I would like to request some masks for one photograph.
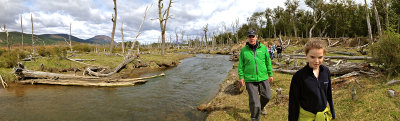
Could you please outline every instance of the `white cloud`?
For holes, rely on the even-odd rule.
[[[30,14],[33,13],[34,19],[35,34],[46,34],[69,33],[69,23],[72,23],[72,35],[76,36],[83,39],[87,39],[97,35],[104,35],[111,36],[112,26],[111,17],[113,13],[113,2],[110,0],[0,0],[0,24],[6,23],[9,31],[20,31],[20,20],[19,15],[23,15],[24,32],[29,33],[31,32]],[[240,24],[246,23],[246,19],[251,16],[254,11],[263,11],[267,8],[275,8],[278,6],[284,7],[285,0],[175,0],[170,14],[174,17],[168,20],[167,26],[166,39],[176,29],[183,29],[188,36],[192,38],[201,33],[204,25],[209,24],[209,32],[221,30],[221,25],[225,24],[229,29],[232,22],[239,18]],[[118,16],[115,37],[115,41],[121,41],[121,35],[120,29],[122,21],[124,24],[124,31],[125,41],[131,41],[136,36],[137,30],[143,18],[145,7],[153,3],[153,5],[147,14],[146,20],[142,28],[142,33],[138,40],[143,43],[157,42],[160,35],[160,25],[158,20],[150,20],[158,17],[158,11],[157,0],[140,0],[136,1],[128,0],[117,0]],[[300,0],[300,8],[303,9],[307,8],[304,3],[304,0]],[[164,5],[166,8],[168,0],[164,0]],[[355,0],[359,3],[363,3],[363,0]],[[367,0],[369,4],[371,0]]]

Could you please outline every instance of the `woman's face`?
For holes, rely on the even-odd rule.
[[[324,50],[322,49],[311,49],[306,55],[307,59],[309,63],[309,66],[314,69],[316,69],[321,65],[324,58],[324,52],[323,54]]]

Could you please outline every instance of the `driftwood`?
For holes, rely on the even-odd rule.
[[[148,77],[137,78],[121,79],[114,79],[104,78],[89,76],[77,76],[70,74],[63,74],[53,73],[38,71],[29,70],[25,69],[23,65],[20,62],[17,67],[14,68],[14,72],[19,78],[20,79],[27,79],[25,80],[18,81],[18,83],[29,84],[40,84],[61,85],[83,86],[129,86],[134,85],[137,83],[143,83],[147,81],[143,79],[147,79],[166,75],[163,72],[162,74]]]
[[[2,76],[0,74],[0,78],[3,88],[7,88],[8,86],[8,84],[4,81]]]
[[[391,85],[396,83],[400,83],[400,80],[392,80],[388,82],[387,81],[386,85]],[[0,74],[0,76],[1,76],[1,75]]]
[[[370,71],[370,66],[366,63],[342,63],[344,64],[339,64],[336,66],[328,66],[332,75],[341,75],[350,73],[356,71],[366,73],[370,73],[367,75],[376,74],[372,72],[368,72],[366,71]],[[293,67],[289,67],[288,69],[284,69],[278,68],[280,69],[274,69],[274,71],[279,72],[291,74],[293,74],[298,71],[299,68],[301,68],[301,66],[295,66]]]
[[[44,78],[61,79],[99,79],[99,77],[81,76],[76,76],[72,74],[62,74],[46,72],[41,71],[37,71],[29,70],[25,69],[23,65],[19,63],[17,67],[14,68],[14,72],[19,79],[32,78]]]
[[[368,60],[372,59],[372,57],[364,56],[324,56],[324,58],[329,59],[327,58],[332,59],[339,59],[354,60]],[[294,55],[290,55],[289,54],[290,58],[295,59],[306,59],[306,56],[303,54],[298,54]]]
[[[333,66],[329,67],[330,70],[332,75],[341,75],[349,73],[356,71],[362,71],[360,70],[368,71],[370,67],[368,63],[344,63],[342,64],[338,64],[337,66]]]
[[[31,80],[27,80],[19,81],[19,83],[26,84],[44,84],[55,85],[74,86],[132,86],[138,83],[143,83],[148,82],[145,80],[137,80],[133,79],[129,81],[125,80],[126,81],[119,81],[118,79],[110,80],[64,80],[46,79],[33,79]]]
[[[79,61],[95,61],[95,59],[70,59],[68,60]]]
[[[91,67],[90,69],[90,67],[86,69],[87,73],[90,75],[100,77],[107,77],[112,75],[118,72],[129,63],[133,61],[133,60],[137,58],[134,56],[126,60],[113,69],[113,71],[109,73],[105,74],[93,71]]]
[[[291,74],[295,74],[298,70],[294,70],[280,69],[274,69],[274,71],[279,72]]]
[[[332,80],[332,85],[344,82],[347,80],[354,80],[358,76],[361,74],[357,72],[352,72],[347,74],[346,74],[339,77],[337,77],[333,79]]]
[[[356,53],[344,52],[332,50],[328,50],[329,53],[338,54],[345,55],[354,56],[355,54]]]

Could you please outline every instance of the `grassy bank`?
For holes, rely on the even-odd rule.
[[[377,78],[361,77],[358,81],[362,86],[356,83],[351,83],[335,86],[333,88],[333,98],[337,120],[400,120],[400,97],[389,98],[387,91],[389,89],[393,89],[400,92],[400,86],[399,84],[391,86],[385,86],[386,81],[381,78]],[[207,118],[207,121],[242,121],[251,120],[248,104],[248,95],[245,89],[241,94],[237,95],[223,94],[216,97],[211,103],[219,103],[216,105],[222,105],[229,108],[221,110],[212,111]],[[275,81],[271,84],[272,98],[265,108],[268,114],[262,116],[261,120],[266,121],[283,121],[287,120],[288,110],[288,100],[277,100],[276,91],[277,88],[283,88],[283,94],[288,96],[289,92],[290,81],[293,75],[274,72],[274,79]],[[353,102],[351,95],[351,87],[355,87],[357,94],[357,100]],[[230,73],[235,73],[235,69]],[[228,79],[226,81],[234,82]],[[400,80],[400,77],[395,78]]]
[[[162,70],[172,66],[176,66],[179,62],[181,60],[185,58],[195,56],[191,54],[175,53],[169,53],[162,57],[160,54],[141,54],[139,59],[132,61],[132,63],[127,64],[125,68],[118,74],[114,77],[118,77],[122,75],[128,75],[123,78],[136,77],[141,74],[149,72],[154,71]],[[59,57],[51,56],[43,57],[37,58],[32,61],[26,61],[22,62],[26,68],[32,70],[49,72],[56,73],[76,73],[73,71],[77,71],[76,74],[81,76],[83,71],[88,66],[83,64],[67,60],[68,59],[60,59]],[[75,59],[95,59],[95,61],[84,61],[84,63],[95,65],[106,68],[110,70],[117,66],[119,64],[123,62],[123,57],[114,55],[112,56],[107,56],[103,54],[97,53],[78,53],[73,56],[68,58]],[[17,80],[12,72],[12,68],[0,68],[0,73],[3,77],[5,81],[11,83]],[[148,65],[147,67],[135,68],[134,65],[139,60],[143,63],[145,63]]]
[[[400,84],[391,85],[386,87],[385,83],[389,81],[385,76],[375,78],[366,76],[362,76],[357,79],[358,83],[354,81],[347,83],[335,85],[333,87],[333,100],[335,108],[336,120],[343,120],[347,121],[358,120],[387,120],[389,121],[400,120],[400,95],[392,98],[388,96],[388,89],[393,89],[398,92],[400,92]],[[209,105],[220,107],[225,107],[216,109],[209,114],[206,120],[209,121],[250,121],[250,114],[248,105],[248,94],[246,90],[239,94],[229,94],[224,91],[237,80],[237,68],[235,68],[230,71],[226,80],[221,85],[220,91],[215,98],[211,101]],[[292,76],[291,74],[287,74],[276,72],[274,72],[274,82],[271,84],[272,98],[266,107],[267,115],[262,115],[261,121],[286,121],[288,116],[288,98],[290,83]],[[303,53],[302,47],[292,46],[284,50],[285,55]],[[355,51],[357,49],[342,47],[329,48],[329,49],[339,51],[345,51],[354,53],[358,56],[363,56]],[[278,99],[276,91],[277,88],[283,88],[282,94],[286,97],[283,99]],[[351,92],[353,87],[356,91],[356,96],[357,100],[352,100]],[[327,56],[344,56],[336,54],[327,53]],[[351,62],[365,62],[362,60],[348,60]],[[299,62],[305,62],[305,59],[298,59]],[[393,78],[396,80],[400,80],[400,76]],[[293,62],[289,64],[293,65]]]

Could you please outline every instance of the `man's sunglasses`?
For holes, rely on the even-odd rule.
[[[254,38],[255,36],[254,35],[250,35],[250,36],[247,37],[249,38]]]

